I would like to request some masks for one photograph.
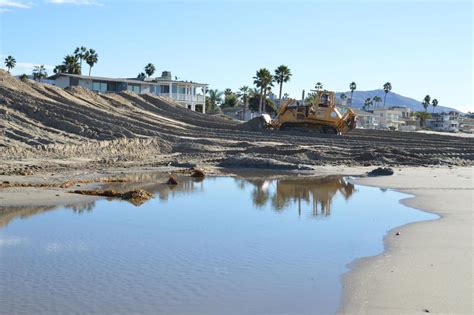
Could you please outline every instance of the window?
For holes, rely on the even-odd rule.
[[[177,93],[177,86],[176,85],[172,85],[172,93]]]
[[[141,87],[140,85],[130,84],[129,84],[127,88],[128,91],[133,92],[139,94],[141,91]]]
[[[92,85],[92,90],[98,92],[106,92],[107,90],[107,83],[101,82],[96,82],[94,81]]]
[[[165,93],[167,94],[170,93],[169,85],[161,85],[160,88],[162,94]]]
[[[185,87],[177,87],[177,90],[179,94],[185,94],[185,89],[186,91]]]

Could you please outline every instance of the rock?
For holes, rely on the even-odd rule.
[[[177,185],[178,183],[176,179],[172,176],[170,176],[167,182],[166,183],[166,184],[171,185]]]
[[[400,232],[396,232],[395,236],[396,235],[398,236],[402,234]]]
[[[10,184],[10,182],[8,181],[3,181],[3,184]]]
[[[379,167],[367,173],[368,176],[389,176],[394,174],[394,172],[392,168],[385,168]]]
[[[427,313],[431,313],[430,312],[428,309],[424,309],[423,312]]]
[[[191,177],[196,178],[201,178],[205,177],[205,174],[203,170],[198,169],[194,169],[191,174]]]

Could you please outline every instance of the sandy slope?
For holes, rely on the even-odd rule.
[[[474,161],[474,139],[431,134],[359,130],[343,136],[323,135],[273,130],[262,130],[249,123],[245,124],[218,116],[205,115],[188,110],[168,98],[149,94],[141,95],[125,92],[101,95],[78,87],[63,89],[30,81],[21,82],[0,69],[0,174],[30,174],[42,169],[100,168],[113,166],[150,165],[154,166],[175,165],[183,163],[289,169],[308,169],[323,165],[344,165],[348,166],[369,165],[472,165]]]
[[[344,276],[344,299],[341,314],[419,314],[427,311],[437,314],[473,314],[474,287],[473,258],[474,168],[439,169],[406,168],[389,177],[366,178],[356,181],[361,184],[390,188],[416,195],[402,201],[404,205],[439,214],[443,217],[435,221],[411,224],[392,230],[385,238],[386,251],[381,255],[356,261],[351,266],[352,271]],[[398,230],[400,235],[395,235]]]

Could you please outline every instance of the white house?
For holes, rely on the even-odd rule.
[[[357,128],[366,129],[377,129],[378,125],[378,122],[375,115],[371,112],[357,109],[353,109],[357,117],[357,122],[356,126]]]
[[[125,79],[88,76],[63,73],[55,74],[47,79],[54,80],[54,85],[63,88],[70,86],[80,86],[96,92],[105,93],[118,92],[126,90],[140,94],[150,93],[162,96],[170,97],[185,107],[194,111],[205,113],[205,93],[207,90],[208,84],[199,83],[188,81],[173,80],[170,71],[163,71],[161,77],[143,80],[132,78]]]
[[[406,107],[392,107],[387,109],[374,109],[373,113],[377,122],[377,129],[389,129],[402,130],[407,129],[403,126],[406,126],[408,121],[415,120],[411,115],[411,110]]]
[[[436,113],[432,114],[432,119],[426,121],[426,126],[432,129],[436,131],[455,132],[459,132],[459,113],[452,111],[448,113]]]

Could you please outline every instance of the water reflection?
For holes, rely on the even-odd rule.
[[[234,176],[237,186],[241,189],[251,188],[251,196],[254,206],[258,208],[269,206],[276,211],[282,211],[286,209],[291,209],[290,205],[297,205],[298,216],[302,214],[302,204],[311,205],[312,216],[328,216],[331,212],[331,202],[338,192],[347,200],[354,192],[354,185],[350,184],[342,177],[338,176],[316,177],[298,177],[285,175],[275,176],[256,176],[247,174]],[[102,187],[106,189],[114,189],[120,191],[124,191],[136,189],[143,189],[149,191],[157,198],[164,201],[182,194],[192,194],[204,191],[206,181],[218,179],[215,177],[208,177],[204,180],[189,177],[185,175],[177,177],[179,184],[175,186],[164,185],[169,174],[159,173],[140,173],[121,176],[129,182],[111,183]],[[50,206],[48,207],[0,207],[0,228],[7,225],[10,221],[16,218],[25,218],[59,208],[59,206]],[[62,208],[70,209],[77,214],[91,213],[96,207],[95,201],[88,201],[62,206]],[[118,199],[108,198],[109,202]]]
[[[302,202],[311,205],[312,216],[326,216],[331,214],[331,202],[338,192],[347,200],[351,197],[355,190],[354,185],[346,181],[343,177],[337,176],[328,176],[326,177],[285,178],[269,179],[237,179],[239,187],[244,188],[247,183],[253,185],[252,196],[254,206],[260,208],[270,205],[276,211],[281,211],[284,209],[288,209],[290,204],[296,204],[299,216],[302,210]]]

